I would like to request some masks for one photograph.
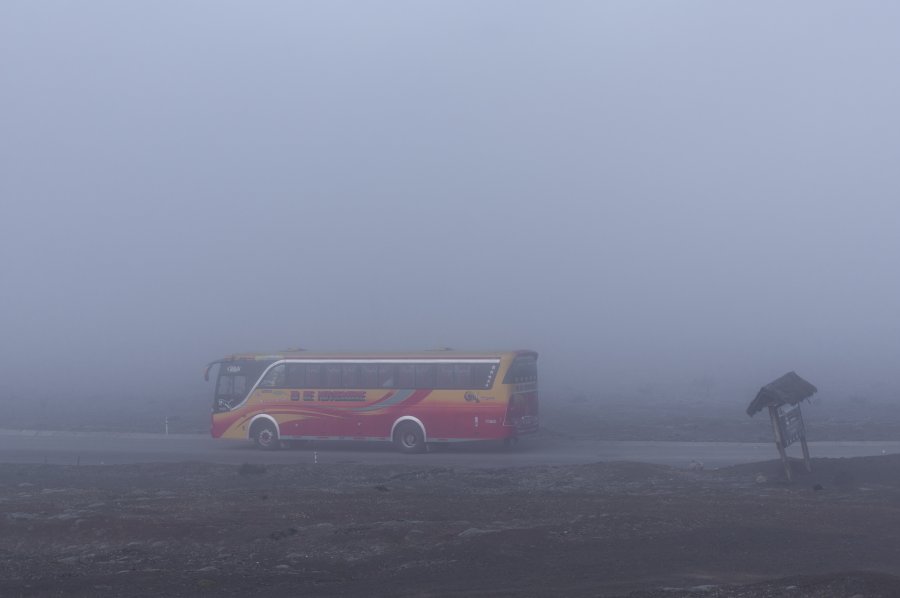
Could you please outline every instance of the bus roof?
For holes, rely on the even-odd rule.
[[[538,352],[531,350],[490,351],[463,351],[448,349],[405,352],[385,352],[321,353],[302,350],[294,350],[253,353],[241,353],[229,355],[217,361],[260,360],[266,361],[288,359],[319,360],[377,360],[382,359],[401,360],[405,359],[416,360],[479,359],[498,359],[505,356],[532,355],[536,357]]]

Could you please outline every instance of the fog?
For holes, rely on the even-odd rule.
[[[745,406],[759,386],[792,369],[836,397],[862,393],[897,398],[900,386],[895,362],[900,344],[898,155],[900,151],[897,8],[893,3],[547,2],[7,2],[0,4],[0,328],[1,398],[65,393],[70,396],[196,393],[204,363],[233,352],[301,347],[317,350],[384,350],[430,348],[534,348],[540,352],[545,388],[621,394],[652,386],[658,396],[702,378],[714,380],[717,395]]]

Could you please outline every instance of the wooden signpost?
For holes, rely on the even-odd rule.
[[[799,402],[812,396],[818,390],[814,386],[793,372],[789,372],[761,389],[747,409],[748,415],[752,416],[764,407],[768,409],[775,439],[775,443],[789,481],[793,481],[793,474],[790,462],[786,453],[786,448],[797,441],[801,443],[806,470],[811,472],[811,464],[805,429]]]
[[[786,475],[789,481],[793,480],[792,470],[786,452],[788,446],[799,440],[801,444],[806,470],[811,473],[811,462],[805,434],[805,429],[799,404],[791,406],[777,406],[769,405],[768,409],[772,423],[775,437],[775,443],[784,467]]]

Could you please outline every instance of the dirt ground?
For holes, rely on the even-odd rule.
[[[514,468],[498,470],[429,467],[426,454],[417,466],[304,465],[300,466],[224,466],[200,463],[117,466],[0,465],[0,596],[627,596],[631,598],[900,596],[900,523],[900,456],[813,461],[814,471],[787,485],[780,463],[774,461],[713,471],[689,471],[636,463],[601,463],[583,466]]]
[[[434,467],[423,454],[417,466],[306,465],[233,467],[201,463],[118,466],[0,465],[0,596],[589,596],[643,598],[900,597],[900,456],[813,461],[813,471],[788,484],[778,461],[715,470],[695,471],[632,463],[599,463],[585,466],[513,468],[498,470]],[[771,441],[771,426],[765,417],[747,418],[744,402],[608,399],[575,395],[542,401],[542,438],[557,444],[588,438],[615,440]],[[161,431],[167,415],[172,431],[204,431],[209,418],[206,396],[185,402],[174,400],[97,402],[93,413],[53,398],[38,402],[2,401],[6,427],[82,430]],[[809,440],[895,440],[900,438],[900,402],[860,400],[803,403]]]

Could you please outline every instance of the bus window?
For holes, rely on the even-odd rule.
[[[442,388],[447,389],[456,387],[454,379],[454,368],[453,364],[438,364],[436,367],[436,377],[435,384],[436,388]]]
[[[269,369],[260,383],[260,386],[266,388],[285,388],[285,364],[280,364]]]
[[[360,388],[376,388],[380,386],[378,379],[378,366],[374,364],[364,364],[360,366]]]
[[[454,374],[454,383],[456,388],[472,388],[473,386],[472,364],[465,363],[453,364]]]
[[[397,366],[398,374],[398,381],[397,388],[415,388],[415,366],[412,364],[400,364]]]
[[[235,378],[239,378],[243,381],[244,376],[219,376],[217,387],[216,396],[230,396],[233,392]]]
[[[327,388],[340,388],[342,385],[342,370],[340,364],[325,364],[325,371],[326,375],[325,386]]]
[[[380,364],[378,367],[378,386],[382,388],[394,388],[396,379],[395,374],[395,366],[392,364]]]
[[[504,384],[510,384],[530,382],[537,382],[537,368],[536,357],[529,355],[524,355],[516,358],[512,364],[504,379]]]
[[[291,363],[287,365],[287,386],[290,388],[304,388],[306,385],[306,364]]]
[[[246,377],[242,375],[222,375],[218,378],[214,404],[214,411],[228,411],[243,400],[246,390]]]
[[[358,374],[359,366],[355,364],[346,364],[342,366],[342,388],[358,388],[359,376]]]
[[[496,366],[489,364],[475,364],[473,367],[472,384],[471,388],[481,388],[488,389],[493,386],[493,378],[496,371]]]
[[[323,367],[321,364],[307,364],[306,369],[306,378],[307,388],[321,388],[323,385],[324,376]]]
[[[415,388],[435,388],[435,365],[431,364],[417,364],[415,367]]]

